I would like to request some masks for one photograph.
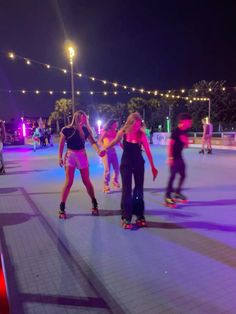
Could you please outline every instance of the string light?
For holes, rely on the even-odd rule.
[[[10,59],[15,59],[15,57],[14,53],[10,52],[9,53],[8,55]]]
[[[83,76],[89,78],[93,81],[99,81],[103,83],[104,84],[110,84],[114,86],[115,87],[120,87],[126,90],[127,89],[132,90],[132,92],[138,91],[139,92],[143,94],[144,92],[150,95],[150,94],[154,94],[155,96],[158,94],[163,97],[163,93],[167,92],[163,90],[164,91],[158,90],[160,91],[154,90],[156,91],[145,91],[145,89],[141,88],[142,89],[138,89],[134,87],[128,87],[130,86],[120,84],[116,82],[111,82],[103,79],[103,80],[88,76],[83,74]],[[67,69],[63,69],[47,64],[31,59],[17,55],[12,52],[8,52],[7,54],[10,59],[20,59],[25,60],[26,65],[30,65],[33,63],[39,64],[48,69],[53,68],[61,71],[66,74],[68,71]],[[178,90],[167,90],[169,94],[173,93],[177,91],[178,93]],[[186,90],[184,89],[180,89],[182,90],[179,90],[182,94],[186,92]],[[178,97],[175,95],[170,97],[175,98],[180,98],[182,97],[178,95]],[[199,88],[195,88],[194,90],[196,93],[199,92]],[[77,73],[77,76],[82,77],[82,73]],[[224,91],[226,90],[226,87],[222,87],[221,90]],[[212,92],[212,88],[208,88],[208,92]],[[1,52],[0,50],[0,53],[6,55],[6,52]],[[235,87],[227,87],[227,89],[234,88],[235,90]],[[199,98],[199,100],[203,99],[204,98]],[[189,89],[189,91],[192,90],[192,89]]]
[[[179,98],[177,99],[181,98],[186,100],[197,101],[207,101],[210,99],[208,98],[198,98],[194,97],[192,98],[186,97],[182,97],[178,95],[173,95],[160,93],[160,94],[161,97],[165,96],[165,97],[170,99],[171,97],[172,99]],[[101,94],[105,96],[109,95],[107,94],[112,94],[116,95],[119,93],[116,91],[111,92],[105,91],[104,92],[98,91],[76,91],[76,94],[79,95],[82,93],[86,94],[87,93],[91,94],[92,95],[97,94]],[[38,95],[39,94],[48,93],[51,95],[55,94],[56,93],[63,93],[64,95],[71,92],[65,91],[57,91],[49,90],[51,91],[37,90],[28,90],[27,93],[34,93]],[[4,90],[0,89],[0,92],[16,93],[19,92],[23,94],[26,94],[26,90]],[[127,91],[126,93],[128,94],[131,92]]]

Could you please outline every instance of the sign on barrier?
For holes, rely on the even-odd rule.
[[[153,144],[163,145],[167,145],[168,140],[170,135],[170,133],[164,132],[163,133],[159,132],[154,132],[153,135]]]

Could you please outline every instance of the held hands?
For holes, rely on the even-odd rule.
[[[152,167],[153,181],[155,180],[158,174],[158,170],[154,167]]]
[[[64,162],[62,158],[59,158],[59,166],[62,167],[64,166]]]
[[[100,157],[104,157],[106,153],[106,152],[105,148],[104,150],[102,150],[98,153]]]

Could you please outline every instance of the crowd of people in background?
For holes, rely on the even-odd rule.
[[[47,145],[52,146],[53,146],[53,135],[52,128],[48,126],[44,127],[46,128],[41,127],[40,128],[38,124],[36,124],[33,134],[32,138],[33,140],[33,149],[35,152],[37,148],[41,147],[46,147]]]

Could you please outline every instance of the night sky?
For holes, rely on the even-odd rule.
[[[200,80],[227,80],[226,86],[235,86],[236,63],[235,50],[236,25],[235,20],[236,5],[229,1],[167,1],[114,1],[64,0],[1,0],[0,21],[0,48],[1,52],[13,51],[20,56],[26,57],[63,68],[69,68],[64,51],[63,46],[66,39],[72,39],[79,49],[75,66],[75,70],[99,78],[147,89],[170,89],[191,88],[192,84]],[[70,76],[54,70],[46,70],[36,65],[26,66],[22,60],[9,60],[5,55],[0,54],[0,89],[23,89],[70,90]],[[23,114],[30,116],[48,115],[53,109],[55,100],[63,96],[7,94],[0,91],[0,118],[8,119]],[[75,85],[77,90],[106,90],[102,84],[83,79],[75,79]],[[105,103],[109,101],[102,96],[93,96],[87,95],[78,100],[88,103]],[[112,101],[123,101],[125,96],[113,96]]]

